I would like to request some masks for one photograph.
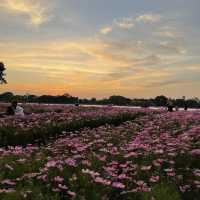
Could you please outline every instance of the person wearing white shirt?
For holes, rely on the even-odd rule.
[[[18,116],[23,117],[24,115],[24,110],[21,106],[17,106],[15,110],[15,115]]]
[[[13,116],[18,116],[23,117],[24,115],[24,111],[22,107],[18,105],[18,102],[16,101],[14,101],[10,104],[12,105],[8,107],[7,110],[6,115]]]

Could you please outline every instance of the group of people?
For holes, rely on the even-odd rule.
[[[11,105],[7,107],[6,112],[0,113],[0,117],[9,116],[18,116],[23,117],[24,115],[24,109],[20,106],[19,106],[17,101],[12,101]]]
[[[170,100],[168,100],[167,105],[167,109],[169,112],[173,112],[174,111],[174,107],[176,112],[177,111],[179,110],[178,106],[174,106],[173,102]],[[188,107],[186,103],[185,102],[184,109],[186,112],[188,109]]]

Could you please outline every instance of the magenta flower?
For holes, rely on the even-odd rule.
[[[59,176],[55,176],[57,177],[54,177],[54,181],[60,183],[62,183],[64,180],[64,178]]]
[[[154,183],[158,182],[160,177],[158,176],[152,176],[149,181],[153,183]]]
[[[65,163],[70,166],[75,167],[76,167],[76,160],[72,159],[73,158],[69,158],[65,160]]]
[[[124,189],[125,187],[126,186],[122,183],[118,182],[113,182],[112,185],[112,187],[120,189]]]

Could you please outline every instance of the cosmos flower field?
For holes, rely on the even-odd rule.
[[[4,118],[0,119],[0,146],[0,199],[5,200],[31,199],[38,200],[62,200],[66,199],[87,200],[200,200],[200,111],[182,111],[170,113],[160,110],[156,111],[145,109],[133,109],[111,108],[107,107],[101,108],[91,108],[93,107],[81,108],[69,107],[63,108],[58,112],[48,110],[44,112],[30,114],[24,118]],[[46,140],[41,140],[42,135],[47,138]],[[23,140],[24,137],[32,139]],[[52,134],[47,134],[48,130]],[[10,137],[5,137],[6,133]]]

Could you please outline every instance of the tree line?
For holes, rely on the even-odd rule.
[[[77,97],[74,97],[66,93],[67,94],[52,96],[54,95],[43,95],[39,96],[31,94],[21,95],[16,95],[11,92],[5,92],[1,94],[0,95],[0,102],[9,102],[13,100],[16,100],[20,102],[29,103],[36,103],[57,104],[78,104],[99,105],[109,105],[130,106],[137,106],[146,107],[155,106],[153,107],[167,106],[168,99],[166,96],[162,95],[158,96],[154,98],[147,99],[141,98],[136,98],[132,99],[125,97],[117,95],[110,96],[109,98],[100,99],[92,98],[88,99],[86,98],[82,99]],[[188,99],[182,98],[179,98],[175,99],[170,99],[174,106],[181,107],[185,107],[186,103],[188,108],[200,108],[200,100],[197,98]]]

